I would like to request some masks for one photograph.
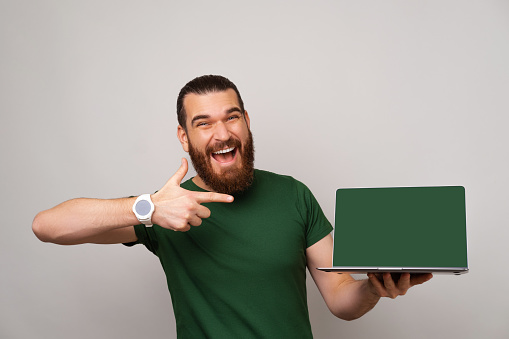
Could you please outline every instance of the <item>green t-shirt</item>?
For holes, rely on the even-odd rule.
[[[308,313],[306,293],[306,249],[331,232],[332,228],[309,189],[294,178],[255,169],[253,185],[243,194],[236,196],[234,203],[204,203],[211,211],[211,216],[203,221],[201,226],[192,228],[187,232],[176,232],[154,225],[151,229],[141,225],[134,226],[139,242],[143,244],[159,258],[165,272],[175,314],[178,338],[312,338]],[[181,185],[185,190],[204,191],[189,180]]]

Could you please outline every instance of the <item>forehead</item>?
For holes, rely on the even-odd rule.
[[[190,93],[185,96],[183,101],[183,105],[187,116],[186,119],[188,121],[193,118],[194,115],[203,114],[211,115],[215,113],[223,113],[232,107],[236,107],[240,108],[236,92],[232,89],[227,89],[226,91],[214,92],[210,92],[206,94],[200,94]]]

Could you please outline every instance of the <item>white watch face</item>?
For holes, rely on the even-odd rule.
[[[138,201],[135,207],[136,212],[141,216],[144,216],[149,214],[151,210],[151,206],[148,200],[141,200],[139,201]]]

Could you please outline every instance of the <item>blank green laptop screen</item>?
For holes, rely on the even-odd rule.
[[[364,266],[375,267],[467,267],[465,191],[463,186],[446,186],[444,187],[409,187],[340,189],[336,191],[336,203],[333,266],[360,267]]]

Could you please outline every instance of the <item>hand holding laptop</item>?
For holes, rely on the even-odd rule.
[[[392,274],[387,272],[382,274],[376,273],[368,273],[371,290],[373,293],[380,297],[388,297],[393,299],[399,296],[405,295],[410,288],[416,285],[418,285],[430,280],[434,276],[430,273],[420,274],[421,273],[410,274],[410,273]]]

